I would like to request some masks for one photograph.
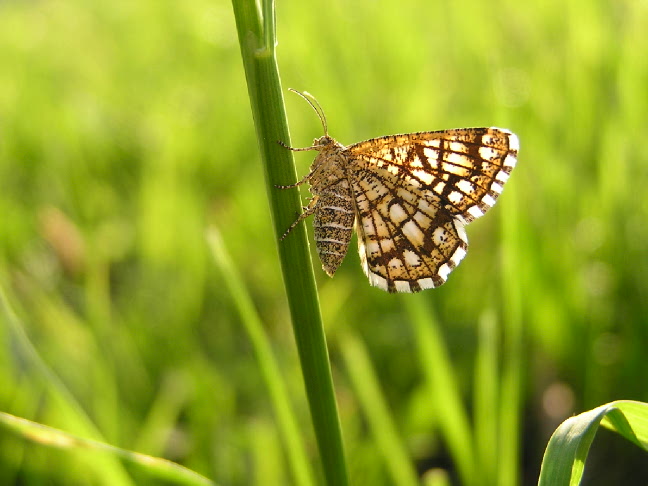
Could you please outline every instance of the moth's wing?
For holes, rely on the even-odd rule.
[[[497,200],[516,162],[519,145],[517,137],[508,130],[496,128],[466,128],[441,131],[386,136],[361,142],[347,147],[347,151],[358,167],[372,171],[377,170],[395,175],[400,181],[401,186],[413,185],[425,196],[431,200],[436,197],[440,206],[462,222],[467,223],[483,215]]]
[[[421,190],[416,181],[409,183],[400,175],[383,167],[368,169],[357,166],[352,159],[349,165],[349,178],[351,182],[356,208],[356,230],[358,235],[359,251],[363,269],[371,284],[392,292],[416,292],[426,288],[438,287],[445,282],[450,271],[457,266],[466,253],[467,239],[462,222],[443,208],[441,198],[430,190]]]

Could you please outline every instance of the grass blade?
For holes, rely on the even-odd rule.
[[[296,484],[306,486],[314,485],[312,474],[305,453],[305,448],[299,434],[299,428],[295,420],[287,390],[281,376],[281,372],[272,352],[270,343],[250,296],[243,285],[242,280],[231,261],[218,232],[213,228],[208,234],[208,239],[213,256],[223,275],[225,283],[232,296],[255,352],[259,366],[271,398],[279,427],[280,433],[287,452],[289,462]]]
[[[502,268],[502,307],[503,327],[502,332],[503,340],[501,352],[503,359],[498,421],[500,442],[497,485],[505,486],[516,486],[520,484],[520,455],[521,419],[524,359],[524,328],[522,318],[522,305],[520,271],[523,266],[519,248],[524,248],[520,240],[519,207],[516,203],[516,187],[513,183],[507,190],[507,197],[510,203],[501,205],[501,227],[503,255]]]
[[[35,370],[35,375],[41,380],[44,387],[52,398],[53,405],[71,428],[85,435],[101,440],[103,436],[79,403],[55,372],[45,363],[27,335],[22,324],[11,306],[8,298],[5,294],[4,289],[0,288],[0,308],[5,321],[7,322],[17,349],[27,364]],[[100,457],[93,465],[103,484],[119,485],[128,486],[134,484],[121,464],[110,456]],[[9,423],[9,418],[5,418],[5,423]],[[10,423],[19,423],[15,421]]]
[[[538,486],[544,486],[579,485],[582,478],[585,464],[589,449],[600,424],[619,433],[624,437],[648,451],[648,404],[634,401],[615,401],[570,418],[561,424],[551,437],[544,455]]]
[[[453,372],[451,363],[437,322],[432,313],[424,306],[422,298],[412,298],[406,300],[408,310],[414,328],[415,336],[422,368],[426,378],[432,397],[430,402],[435,403],[436,413],[439,417],[439,425],[450,450],[463,485],[475,485],[476,477],[473,442],[468,419],[459,392],[460,387],[457,379]]]
[[[97,441],[76,436],[55,428],[50,427],[2,412],[0,412],[0,424],[10,430],[24,438],[46,446],[79,450],[85,450],[100,453],[106,453],[113,457],[118,457],[138,466],[157,477],[183,484],[213,486],[215,483],[193,471],[167,460],[119,448]]]
[[[369,423],[378,447],[382,454],[395,486],[414,486],[418,484],[416,472],[398,433],[384,397],[380,389],[379,383],[367,352],[362,342],[350,332],[343,332],[338,338],[349,375],[360,403]]]
[[[277,144],[279,140],[290,143],[280,80],[275,55],[274,40],[276,36],[274,32],[264,32],[263,25],[267,28],[274,28],[274,7],[271,0],[264,1],[265,10],[260,12],[255,0],[234,0],[233,4],[238,34],[258,141],[265,171],[267,188],[277,241],[301,210],[297,190],[279,190],[274,186],[294,183],[297,179],[292,154]],[[326,342],[304,225],[300,225],[292,231],[289,237],[279,242],[278,249],[289,307],[310,409],[325,477],[329,485],[344,486],[348,483],[340,423],[335,398]]]
[[[474,384],[474,423],[476,461],[481,472],[480,476],[481,484],[496,484],[498,469],[498,452],[501,442],[498,433],[499,380],[498,367],[499,358],[498,335],[498,321],[494,311],[485,311],[479,321],[479,335],[477,352],[475,361]]]

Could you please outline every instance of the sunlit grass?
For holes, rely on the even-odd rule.
[[[413,296],[392,296],[368,286],[353,248],[333,280],[314,264],[352,483],[393,484],[394,471],[410,470],[463,484],[506,476],[509,484],[536,483],[542,454],[553,429],[567,417],[620,398],[648,401],[645,379],[648,242],[648,150],[642,142],[647,127],[648,12],[642,1],[525,3],[504,0],[485,3],[279,2],[277,8],[278,64],[284,86],[313,92],[327,113],[330,134],[344,144],[391,133],[482,125],[505,126],[521,137],[520,161],[495,209],[467,228],[471,246],[466,258],[442,288]],[[285,297],[275,234],[296,215],[272,221],[230,2],[199,0],[169,4],[148,0],[104,3],[73,0],[65,2],[0,2],[0,279],[44,368],[27,358],[4,316],[0,328],[0,410],[127,450],[171,459],[223,485],[264,484],[264,476],[290,483],[293,477],[272,403],[234,299],[213,262],[203,234],[211,222],[217,226],[268,337],[312,467],[318,456]],[[79,483],[89,470],[98,475],[119,467],[17,441],[13,434],[0,434],[0,484],[32,484],[45,477],[54,484]],[[292,144],[304,147],[322,132],[316,116],[296,97],[286,97]],[[608,475],[626,469],[648,474],[618,451],[606,451]],[[398,457],[388,464],[381,443],[392,436]],[[296,154],[298,175],[305,174],[314,154]],[[135,484],[155,484],[153,478],[125,467]],[[432,391],[445,371],[450,395]],[[67,390],[71,400],[52,399],[52,390]],[[435,356],[428,355],[430,333],[437,333]],[[43,379],[42,369],[50,369],[58,379]]]

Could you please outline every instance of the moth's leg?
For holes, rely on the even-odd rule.
[[[275,187],[281,189],[285,189],[294,188],[299,186],[308,181],[308,179],[312,176],[316,169],[312,169],[309,173],[296,183],[289,185],[275,185]],[[276,142],[283,147],[292,151],[300,151],[319,150],[319,147],[315,146],[300,148],[294,148],[289,146],[280,140]]]
[[[295,227],[302,221],[314,213],[317,207],[318,199],[319,201],[319,196],[317,195],[311,199],[309,204],[300,215],[291,225],[287,230],[281,237],[280,240],[283,240],[293,229]]]
[[[309,173],[296,183],[295,184],[287,185],[275,185],[275,187],[281,189],[285,189],[294,188],[299,186],[306,182],[311,178],[315,171],[315,169],[314,169],[309,172]]]
[[[294,148],[279,140],[277,140],[277,143],[283,147],[289,150],[294,151],[305,151],[314,150],[318,150],[321,148],[318,146],[312,146],[300,148]]]

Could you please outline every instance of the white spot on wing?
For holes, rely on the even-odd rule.
[[[459,216],[456,220],[455,218],[454,225],[456,230],[459,237],[463,242],[467,244],[468,240],[467,239],[466,231],[465,233],[464,221],[459,220]]]
[[[432,278],[424,278],[418,280],[418,283],[422,290],[423,289],[433,288],[435,287],[434,282]]]
[[[454,164],[462,166],[466,165],[466,157],[462,155],[452,152],[446,152],[444,158],[445,161]]]
[[[449,148],[451,151],[463,153],[467,153],[467,147],[464,143],[453,141],[449,143]]]
[[[369,270],[368,269],[367,274],[367,275],[371,284],[382,289],[386,291],[388,290],[388,284],[386,279],[379,275],[374,273]]]
[[[465,179],[461,179],[454,185],[464,193],[468,194],[473,192],[474,188],[473,184],[469,181]]]
[[[394,223],[398,224],[407,218],[408,216],[404,209],[398,204],[392,204],[390,208],[389,213],[390,218]]]
[[[394,241],[391,239],[381,239],[380,242],[380,246],[382,250],[382,253],[386,253],[394,249],[395,249]]]
[[[417,197],[410,191],[404,188],[400,187],[397,190],[397,196],[406,201],[412,204],[415,204],[416,202]]]
[[[409,282],[400,280],[397,280],[393,283],[395,283],[395,287],[398,292],[411,292],[411,288]]]
[[[423,165],[419,157],[415,155],[410,163],[410,166],[414,168],[419,168],[423,167]]]
[[[395,166],[390,164],[387,167],[388,172],[389,172],[393,174],[397,174],[399,173],[399,169]]]
[[[467,212],[472,216],[475,218],[479,218],[479,217],[483,216],[484,213],[483,212],[478,206],[473,206],[469,208]]]
[[[439,156],[439,152],[438,150],[427,147],[426,146],[423,150],[424,154],[428,159],[428,161],[432,167],[436,167],[436,160],[438,160]]]
[[[494,198],[491,195],[487,194],[482,198],[482,202],[492,207],[495,203],[496,202]]]
[[[450,260],[457,266],[465,256],[466,254],[466,250],[462,247],[458,247],[455,251]]]
[[[487,147],[483,146],[479,148],[479,154],[481,158],[487,160],[491,160],[497,157],[498,156],[498,152],[494,149],[491,147]]]
[[[509,153],[506,157],[504,161],[503,166],[512,168],[516,165],[517,159],[513,154]]]
[[[442,246],[447,238],[446,230],[442,227],[436,227],[432,234],[432,242],[437,246]]]
[[[401,270],[403,267],[403,261],[398,258],[393,258],[389,261],[388,265],[390,269],[395,270]]]
[[[519,140],[517,136],[511,132],[507,130],[503,129],[500,129],[504,132],[509,136],[509,149],[516,152],[519,151]]]
[[[436,212],[425,199],[424,200],[423,198],[419,200],[418,207],[426,214],[435,214]]]
[[[457,191],[453,191],[448,195],[448,199],[451,203],[456,204],[462,201],[464,197],[465,196],[461,193]]]
[[[423,213],[419,211],[417,211],[413,217],[414,220],[418,223],[420,227],[425,228],[426,228],[430,225],[432,220],[427,216]]]
[[[375,241],[371,240],[367,242],[367,247],[366,247],[368,255],[373,255],[380,254],[380,249],[378,241]]]
[[[436,193],[440,194],[442,193],[444,188],[445,188],[446,183],[443,181],[439,181],[433,188],[433,189]]]
[[[431,174],[423,170],[415,170],[412,174],[425,184],[428,185],[434,180],[434,176]]]
[[[424,236],[417,224],[414,221],[410,220],[403,225],[402,229],[403,233],[414,246],[418,247],[422,246]]]
[[[504,183],[509,179],[509,174],[503,171],[499,171],[496,176],[496,179]]]
[[[421,261],[421,260],[418,254],[414,252],[409,250],[405,250],[403,256],[404,254],[405,263],[410,267],[415,267],[420,265]]]
[[[444,280],[444,281],[447,280],[447,277],[451,270],[451,268],[446,264],[448,263],[445,263],[439,267],[438,272],[438,276]]]

